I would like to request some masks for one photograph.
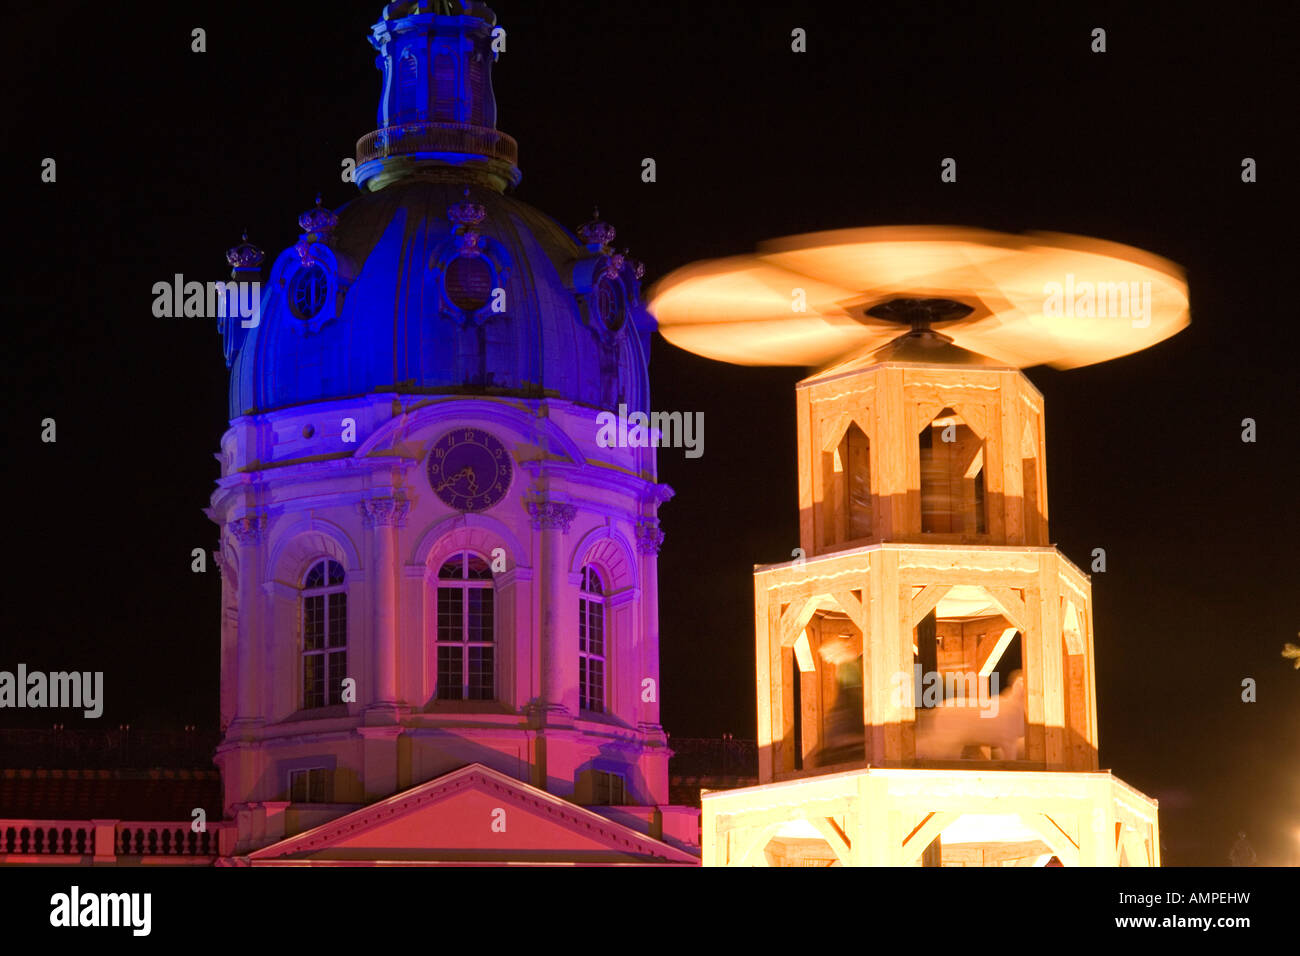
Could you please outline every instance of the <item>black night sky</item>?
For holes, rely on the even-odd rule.
[[[647,270],[646,284],[693,260],[749,251],[764,238],[858,225],[931,224],[1068,232],[1130,244],[1179,262],[1189,275],[1193,324],[1173,339],[1136,355],[1076,371],[1027,370],[1046,399],[1051,539],[1085,571],[1093,548],[1106,548],[1108,572],[1093,575],[1101,765],[1160,800],[1166,864],[1223,865],[1237,829],[1247,830],[1262,862],[1285,862],[1300,853],[1300,675],[1280,653],[1300,629],[1296,308],[1285,288],[1295,273],[1293,150],[1296,24],[1240,6],[1170,15],[1097,7],[1021,16],[990,3],[959,12],[916,4],[807,4],[526,2],[493,4],[509,39],[494,73],[501,128],[520,142],[520,198],[575,228],[596,205]],[[30,4],[6,15],[4,323],[8,340],[8,569],[0,668],[105,670],[108,726],[217,726],[219,574],[190,572],[191,549],[213,549],[218,531],[202,513],[219,470],[213,455],[226,425],[226,373],[214,321],[152,317],[154,282],[226,277],[225,251],[246,227],[270,260],[297,237],[296,219],[320,190],[331,207],[356,195],[339,173],[357,138],[373,129],[380,80],[366,36],[382,5],[373,3]],[[746,369],[699,359],[656,339],[651,367],[654,408],[705,413],[705,456],[662,450],[659,475],[677,494],[660,512],[666,535],[660,566],[664,724],[674,736],[754,735],[753,565],[788,559],[797,542],[794,391],[801,369]],[[46,726],[49,714],[7,711],[0,726]],[[956,157],[960,181],[940,183],[939,161]],[[1090,53],[1090,30],[1105,27],[1109,52]],[[1241,183],[1242,158],[1258,160],[1258,183]],[[808,53],[790,52],[792,28],[808,31]],[[57,419],[57,444],[40,442],[40,421]],[[42,158],[57,159],[57,183],[41,183]],[[190,52],[192,28],[207,30],[207,53]],[[642,158],[656,159],[658,182],[641,182]],[[1240,701],[1245,677],[1258,681],[1258,703]],[[1240,440],[1246,417],[1257,421],[1258,442]]]

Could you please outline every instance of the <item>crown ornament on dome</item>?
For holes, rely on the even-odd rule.
[[[611,279],[617,279],[623,270],[625,265],[625,256],[620,253],[613,253],[606,257],[604,267],[604,275]]]
[[[616,236],[616,232],[613,226],[601,220],[598,207],[593,208],[593,218],[579,226],[577,230],[579,236],[591,251],[596,251],[608,253],[610,245]]]
[[[464,191],[464,198],[450,205],[447,214],[449,220],[457,225],[471,228],[482,222],[486,216],[486,210],[484,204],[469,199],[469,191],[467,187]]]
[[[475,228],[486,218],[486,210],[484,204],[469,199],[469,187],[464,189],[464,198],[450,205],[447,212],[448,218],[454,225],[457,247],[462,255],[480,255],[479,234]]]
[[[259,248],[248,241],[247,231],[244,230],[239,244],[226,251],[226,261],[236,270],[252,270],[259,269],[265,253]]]
[[[310,240],[317,241],[325,241],[338,223],[337,215],[322,205],[321,193],[317,193],[315,207],[304,212],[298,217],[298,225]]]
[[[639,280],[643,278],[645,273],[645,266],[642,261],[631,258],[628,254],[629,250],[625,249],[623,253],[626,263],[633,273],[636,279]]]

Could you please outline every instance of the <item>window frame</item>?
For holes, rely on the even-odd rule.
[[[495,576],[491,570],[491,563],[481,555],[468,549],[454,551],[440,562],[434,577],[433,641],[434,645],[434,700],[438,702],[489,702],[498,700],[498,597]],[[484,590],[491,594],[486,606],[489,610],[490,627],[488,639],[472,639],[470,592]],[[490,649],[491,669],[491,688],[487,696],[474,696],[472,657],[474,649]],[[444,591],[459,592],[459,640],[444,640],[443,608]],[[448,689],[443,680],[443,649],[459,648],[461,682],[454,697],[445,693]],[[486,577],[469,577],[470,563],[473,559],[483,562],[488,572]],[[460,577],[443,577],[444,570],[456,559],[461,561]],[[478,633],[482,633],[480,622]]]
[[[302,803],[306,804],[331,802],[332,796],[330,792],[330,778],[331,768],[324,766],[317,767],[306,767],[290,769],[287,773],[287,788],[286,795],[290,803]],[[303,800],[294,800],[294,782],[296,777],[305,778],[305,785],[306,794]],[[313,791],[311,784],[313,774],[318,774],[319,787],[321,791],[318,795],[321,799],[312,799]]]
[[[628,788],[627,775],[619,771],[606,770],[597,768],[592,770],[592,806],[628,806],[629,792]],[[602,783],[606,786],[608,799],[602,801]],[[615,789],[619,799],[615,800]],[[617,788],[613,787],[616,780],[618,784]]]
[[[348,635],[348,600],[347,573],[341,562],[331,557],[321,557],[311,561],[302,579],[299,604],[300,642],[300,672],[301,706],[303,710],[315,710],[343,704],[341,681],[332,681],[334,658],[341,657],[340,673],[346,676],[349,640]],[[308,648],[308,601],[321,597],[321,637],[319,647]],[[313,703],[314,688],[308,687],[308,658],[320,658],[323,670],[322,683],[322,696],[319,703]],[[339,644],[331,644],[332,622],[341,623],[342,639]],[[309,584],[312,574],[323,566],[322,584],[315,586]],[[337,619],[332,612],[336,596],[341,597],[341,607]],[[334,580],[332,572],[335,567],[338,571],[338,580]]]
[[[606,714],[609,709],[608,693],[609,679],[609,633],[607,609],[608,605],[603,576],[595,565],[586,563],[581,570],[578,607],[579,711],[593,714]],[[598,697],[593,697],[589,690],[593,663],[599,664],[599,686]],[[599,621],[599,652],[592,650],[592,624]]]

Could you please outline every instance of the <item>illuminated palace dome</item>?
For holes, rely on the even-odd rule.
[[[640,265],[613,250],[614,228],[593,219],[574,234],[533,208],[502,193],[519,180],[514,140],[496,130],[491,74],[494,13],[481,4],[451,4],[459,15],[436,15],[447,4],[401,3],[389,5],[370,36],[383,77],[378,129],[359,141],[355,178],[363,194],[335,212],[319,207],[301,215],[302,238],[273,263],[258,325],[247,330],[234,321],[226,326],[231,418],[312,402],[384,392],[504,395],[564,399],[601,408],[646,408],[648,345],[654,321],[640,303]],[[414,82],[431,69],[432,83]]]
[[[670,803],[668,737],[660,722],[658,594],[659,507],[673,492],[656,480],[656,447],[604,441],[601,420],[607,412],[648,411],[648,344],[655,323],[640,301],[640,265],[613,249],[614,230],[596,215],[573,233],[505,193],[520,179],[515,142],[497,129],[490,68],[504,39],[491,10],[469,0],[423,0],[389,5],[370,36],[382,76],[378,128],[358,141],[354,178],[361,195],[336,211],[318,203],[299,216],[300,239],[273,259],[257,318],[233,316],[221,322],[230,382],[230,426],[220,441],[221,474],[206,513],[221,529],[221,767],[224,815],[237,836],[222,853],[257,865],[304,861],[696,863],[698,809]],[[226,254],[237,279],[261,279],[261,253],[246,241]]]

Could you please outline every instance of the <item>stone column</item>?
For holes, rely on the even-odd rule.
[[[564,699],[567,688],[564,663],[569,635],[561,633],[557,602],[565,599],[567,577],[563,560],[563,540],[577,512],[573,505],[553,501],[535,501],[528,504],[533,528],[541,533],[541,572],[540,576],[541,612],[541,675],[542,705],[548,713],[567,716]],[[577,655],[575,635],[572,650]]]
[[[374,672],[371,706],[386,709],[397,707],[401,704],[397,679],[397,618],[397,529],[403,525],[409,510],[409,501],[402,497],[383,496],[366,499],[360,504],[365,525],[373,530],[374,572],[372,576],[372,656]]]
[[[657,557],[665,536],[656,518],[646,518],[636,525],[637,550],[640,556],[640,584],[641,590],[639,660],[641,672],[636,677],[634,684],[641,729],[647,732],[661,732],[659,670],[657,576]],[[645,683],[646,679],[653,681],[653,701],[645,700],[648,689]]]
[[[262,716],[256,677],[260,673],[258,643],[261,639],[261,547],[267,524],[265,514],[250,513],[229,522],[228,529],[238,541],[238,567],[239,601],[236,664],[236,695],[235,722],[256,720]]]

